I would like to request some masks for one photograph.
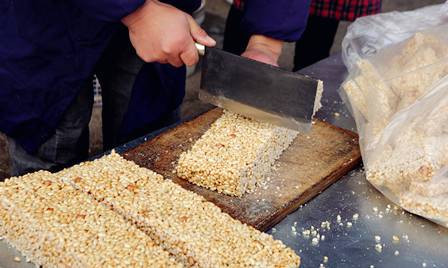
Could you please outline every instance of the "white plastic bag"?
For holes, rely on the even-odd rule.
[[[395,13],[391,22],[391,14],[385,14],[363,18],[361,27],[355,22],[344,40],[345,48],[357,48],[343,50],[344,58],[349,70],[349,76],[341,88],[341,95],[349,105],[357,124],[363,160],[368,180],[387,197],[405,209],[448,227],[448,25],[445,14],[433,15],[439,10],[446,10],[447,4],[436,7],[431,7],[411,12]],[[386,30],[381,34],[378,25],[395,25],[394,32],[400,32],[398,17],[404,21],[407,14],[411,14],[402,28],[406,35],[391,37],[391,33]],[[364,31],[366,37],[355,31],[370,23],[375,23],[378,27],[374,32]],[[415,19],[431,16],[429,21]],[[410,31],[413,22],[415,32]]]
[[[348,31],[342,43],[343,57],[344,63],[351,72],[353,65],[361,59],[372,55],[382,48],[389,45],[397,43],[409,38],[417,32],[423,31],[429,28],[443,24],[448,23],[448,0],[446,4],[434,5],[411,11],[403,12],[394,12],[384,13],[372,16],[358,18],[355,22],[349,26]]]

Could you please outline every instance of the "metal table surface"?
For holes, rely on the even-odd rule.
[[[294,249],[302,258],[302,267],[343,267],[448,267],[448,230],[417,216],[412,215],[400,209],[395,209],[393,204],[367,182],[361,166],[344,177],[299,209],[291,214],[269,231],[275,238],[281,240],[288,246]],[[355,131],[355,123],[336,91],[347,74],[339,54],[324,60],[301,71],[301,72],[320,79],[324,81],[325,89],[322,102],[323,107],[317,116],[322,119],[335,125]],[[34,267],[22,261],[18,263],[14,262],[14,257],[21,255],[16,251],[8,247],[4,242],[0,241],[0,267]],[[117,152],[123,152],[153,137],[164,130],[164,128],[156,133],[152,133],[117,148]],[[326,237],[317,244],[313,243],[311,238],[302,234],[302,230],[310,230],[311,226],[319,229],[318,233]],[[321,228],[321,223],[325,221],[330,222],[330,229]],[[399,237],[399,242],[393,242],[392,236]],[[356,221],[352,216],[356,214],[360,215]],[[381,244],[381,252],[374,246]],[[375,241],[375,236],[380,237],[381,242]],[[324,255],[329,259],[325,264]],[[338,222],[338,214],[341,220]]]

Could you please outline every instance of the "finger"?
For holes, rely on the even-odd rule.
[[[188,66],[191,66],[195,64],[199,61],[199,57],[198,52],[193,42],[191,42],[187,49],[182,53],[181,53],[180,57],[184,64]]]
[[[137,53],[137,54],[140,58],[142,60],[147,63],[158,61],[158,59],[157,58],[140,51],[135,52]]]
[[[167,58],[168,63],[175,67],[180,67],[185,64],[183,62],[181,59],[178,55],[173,55]]]
[[[195,41],[202,44],[206,46],[212,47],[216,45],[216,41],[207,34],[206,31],[201,28],[191,16],[187,15],[186,15],[190,28],[190,32],[192,36]]]

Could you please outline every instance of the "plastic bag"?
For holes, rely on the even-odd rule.
[[[443,24],[448,23],[448,0],[447,3],[440,5],[434,5],[411,11],[403,12],[392,12],[359,18],[349,26],[347,33],[342,43],[343,56],[343,60],[350,72],[353,67],[360,59],[376,54],[377,51],[386,46],[397,43],[409,38],[417,32],[423,31],[429,28]]]
[[[448,23],[443,23],[446,15],[442,15],[437,18],[432,17],[429,23],[415,20],[415,28],[420,30],[413,33],[407,31],[408,38],[402,38],[396,42],[385,33],[376,37],[370,32],[365,32],[367,39],[358,34],[358,52],[368,51],[364,48],[375,47],[375,53],[368,55],[364,53],[355,53],[353,49],[344,50],[344,57],[349,70],[349,76],[343,84],[340,93],[347,103],[356,121],[367,179],[388,198],[410,212],[420,215],[448,227],[448,30]],[[390,18],[390,13],[363,18],[362,24],[373,22],[378,23]],[[398,13],[401,17],[409,14],[423,16],[421,12],[428,12],[434,15],[435,10],[442,10],[440,6],[410,12]],[[357,20],[349,30],[345,44],[353,42],[351,30],[358,29]],[[408,30],[412,18],[408,18],[404,29]],[[390,25],[390,21],[383,21],[383,25]],[[442,24],[436,26],[431,25],[437,21]],[[432,26],[426,28],[419,23]],[[373,43],[364,40],[372,38]]]

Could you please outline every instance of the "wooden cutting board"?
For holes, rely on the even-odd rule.
[[[358,165],[361,159],[357,135],[349,131],[338,128],[324,122],[316,121],[311,132],[306,135],[299,135],[278,161],[279,166],[274,175],[266,185],[258,187],[254,192],[245,194],[242,198],[232,197],[202,188],[177,177],[173,172],[177,159],[182,152],[189,149],[192,145],[210,126],[223,112],[219,109],[213,109],[190,121],[179,125],[128,151],[123,154],[126,159],[131,160],[139,165],[150,169],[177,183],[186,189],[197,193],[214,203],[231,216],[260,230],[264,231],[275,225],[285,217]]]

